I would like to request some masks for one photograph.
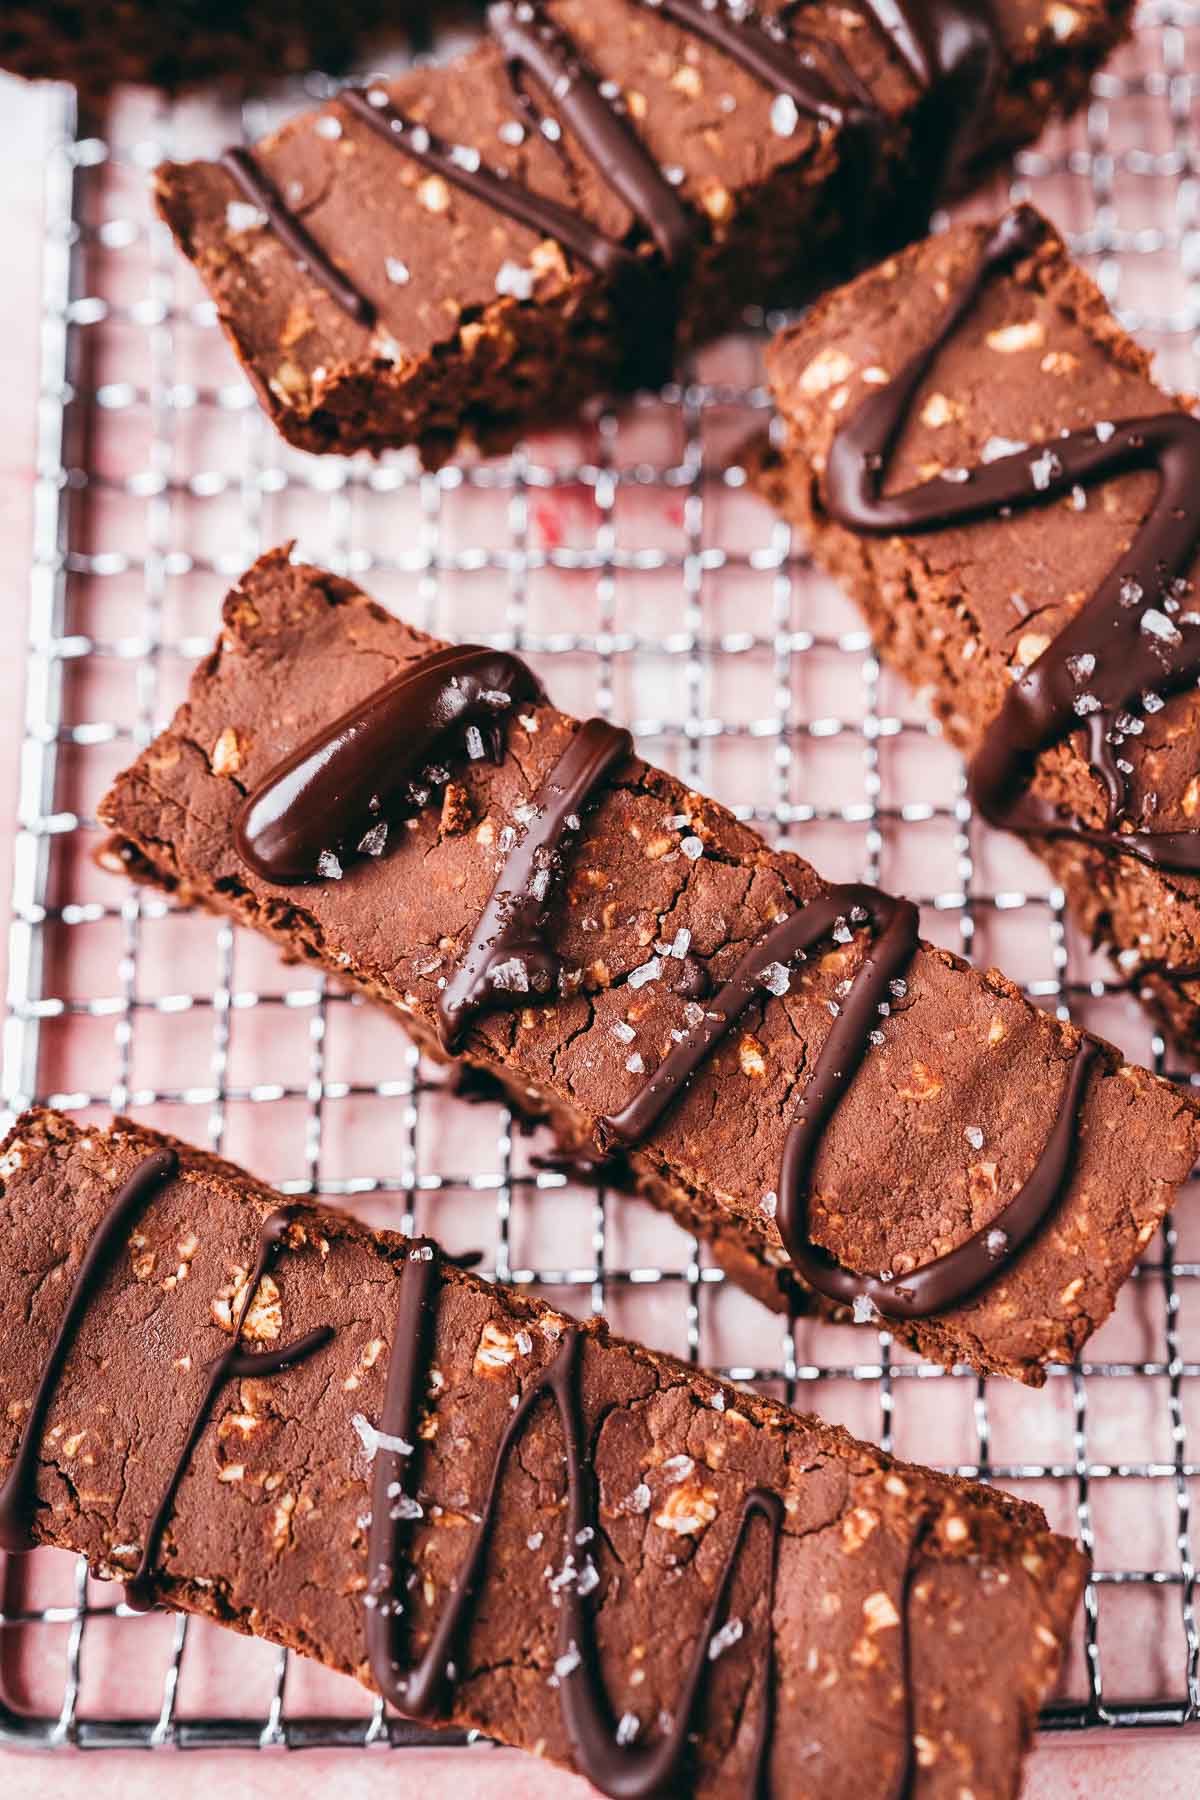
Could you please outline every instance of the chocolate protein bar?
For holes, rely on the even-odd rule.
[[[581,725],[552,708],[528,666],[507,652],[445,646],[396,619],[340,578],[291,563],[282,549],[261,559],[227,598],[219,646],[194,674],[187,703],[101,802],[100,816],[115,834],[102,859],[249,924],[392,1008],[423,1047],[490,1071],[525,1112],[549,1118],[567,1150],[619,1150],[639,1190],[707,1239],[732,1276],[780,1310],[813,1298],[865,1323],[881,1316],[928,1355],[1041,1382],[1047,1360],[1072,1358],[1100,1321],[1190,1169],[1200,1144],[1200,1105],[1027,1001],[1012,983],[918,941],[915,907],[857,883],[831,887],[796,855],[774,852],[723,809],[635,757],[628,735],[597,719]]]
[[[800,526],[817,557],[860,601],[884,654],[932,698],[949,736],[969,753],[971,796],[988,821],[1022,834],[1044,856],[1088,935],[1107,948],[1186,1049],[1200,1047],[1200,699],[1200,603],[1194,593],[1200,537],[1200,421],[1151,382],[1148,357],[1119,327],[1100,294],[1041,216],[1025,206],[990,228],[968,225],[914,247],[830,297],[773,345],[769,364],[786,434],[762,471],[765,491]]]
[[[1038,1706],[1052,1687],[1087,1566],[1079,1549],[1049,1532],[1040,1509],[995,1491],[897,1462],[844,1432],[645,1349],[462,1270],[427,1241],[368,1231],[343,1214],[285,1201],[234,1167],[122,1119],[104,1130],[41,1111],[22,1116],[1,1147],[0,1276],[9,1326],[0,1345],[0,1542],[9,1553],[45,1543],[81,1553],[140,1610],[161,1602],[289,1647],[361,1680],[410,1717],[478,1730],[581,1771],[607,1795],[961,1796],[1014,1797]]]
[[[125,82],[149,83],[172,90],[206,81],[237,92],[287,73],[345,69],[367,43],[422,22],[429,15],[429,0],[307,0],[299,7],[290,0],[213,0],[202,6],[191,0],[28,0],[6,0],[0,11],[0,68],[22,75],[69,81],[91,100],[104,99],[115,85]]]
[[[158,208],[213,296],[221,322],[271,419],[290,442],[316,452],[417,444],[435,461],[466,436],[491,446],[614,385],[662,382],[680,350],[728,329],[747,304],[820,286],[846,272],[867,241],[920,230],[939,187],[962,186],[1085,94],[1089,74],[1129,29],[1130,0],[944,0],[855,0],[855,4],[747,7],[718,0],[505,0],[488,8],[489,37],[460,60],[349,90],[259,142],[210,161],[164,165],[157,176]]]

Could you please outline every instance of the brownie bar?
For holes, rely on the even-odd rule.
[[[1134,713],[1121,754],[1128,785],[1121,830],[1150,821],[1156,833],[1194,831],[1200,798],[1196,759],[1200,705],[1195,689],[1170,694],[1167,661],[1191,602],[1131,580],[1133,545],[1160,488],[1155,471],[1136,469],[1013,513],[927,531],[867,536],[831,518],[822,485],[834,434],[928,336],[939,311],[978,267],[989,230],[973,224],[921,243],[830,296],[771,347],[771,376],[785,427],[783,444],[762,466],[762,485],[770,500],[799,525],[819,562],[842,581],[863,608],[883,655],[926,692],[951,739],[973,757],[987,741],[1017,674],[1050,653],[1069,624],[1086,635],[1087,649],[1073,660],[1079,729],[1043,750],[1032,796],[1097,833],[1105,826],[1108,794],[1084,725],[1105,668],[1112,621],[1081,618],[1110,571],[1117,567],[1126,586],[1115,612],[1148,605],[1142,636],[1161,620],[1163,653],[1146,689],[1164,688],[1165,704],[1128,695]],[[1184,414],[1184,403],[1165,395],[1150,379],[1150,359],[1117,324],[1103,298],[1045,221],[1026,215],[1036,247],[1012,266],[989,274],[965,316],[941,347],[915,395],[886,477],[890,493],[944,469],[987,472],[992,458],[1028,444],[1030,469],[1053,473],[1066,433],[1100,426],[1100,445],[1118,446],[1113,422]],[[1064,889],[1085,933],[1109,950],[1185,1051],[1200,1048],[1200,883],[1195,874],[1116,853],[1114,842],[1074,834],[1030,839]],[[1143,842],[1157,858],[1163,838],[1131,838],[1129,848]]]
[[[409,1671],[465,1586],[467,1557],[481,1528],[485,1552],[472,1610],[452,1647],[455,1669],[426,1713],[605,1778],[604,1762],[580,1753],[567,1723],[591,1646],[620,1746],[651,1749],[681,1706],[682,1674],[699,1645],[704,1677],[682,1759],[658,1791],[744,1795],[761,1743],[764,1794],[792,1792],[796,1767],[820,1794],[1013,1797],[1039,1705],[1051,1689],[1088,1565],[1074,1544],[1049,1532],[1040,1509],[993,1490],[900,1463],[842,1431],[611,1335],[599,1318],[576,1327],[542,1302],[485,1281],[391,1232],[372,1233],[340,1213],[292,1203],[269,1275],[249,1288],[263,1221],[286,1203],[233,1166],[122,1119],[103,1130],[39,1110],[21,1117],[0,1150],[4,1197],[0,1289],[12,1328],[3,1335],[0,1455],[8,1531],[85,1555],[97,1576],[129,1582],[215,1355],[238,1355],[238,1373],[214,1394],[174,1495],[143,1597],[289,1647],[376,1688],[369,1647],[383,1636]],[[570,1539],[563,1428],[546,1398],[517,1413],[552,1369],[575,1359],[571,1402],[593,1522]],[[72,1294],[84,1301],[43,1414],[32,1481],[15,1506],[11,1470]],[[396,1449],[393,1391],[406,1384],[413,1292],[424,1289],[411,1439]],[[149,1189],[114,1239],[105,1266],[85,1274],[81,1259],[134,1175]],[[260,1379],[253,1366],[314,1327],[324,1336],[306,1360]],[[397,1527],[394,1556],[382,1573],[375,1565],[380,1499]],[[562,1617],[574,1605],[588,1642],[564,1649]],[[739,1518],[752,1495],[762,1510],[739,1540]],[[177,1159],[147,1185],[147,1157]],[[723,1569],[732,1571],[724,1604],[712,1610]],[[499,1454],[518,1416],[512,1454]]]
[[[99,811],[116,835],[103,860],[251,925],[393,1009],[422,1047],[443,1055],[440,1009],[531,796],[578,732],[575,721],[534,700],[513,709],[503,761],[457,759],[441,806],[427,805],[391,834],[386,855],[358,857],[346,871],[297,888],[268,882],[240,855],[234,832],[246,798],[309,736],[441,647],[335,576],[291,563],[282,549],[264,556],[225,600],[223,633],[171,725],[117,781]],[[827,892],[820,876],[669,775],[630,757],[602,788],[567,872],[546,894],[547,936],[573,978],[564,997],[474,1019],[462,1045],[463,1060],[492,1072],[524,1111],[549,1118],[567,1149],[593,1146],[598,1121],[621,1113],[766,927]],[[977,972],[944,950],[920,946],[820,1144],[811,1176],[811,1235],[847,1269],[908,1271],[963,1244],[1025,1188],[1063,1109],[1081,1034],[1032,1006],[999,972]],[[894,1328],[929,1355],[1040,1383],[1047,1360],[1072,1358],[1098,1324],[1191,1168],[1200,1144],[1200,1105],[1103,1046],[1082,1093],[1072,1166],[1050,1224],[969,1301]],[[790,1272],[775,1212],[790,1118],[863,955],[850,929],[805,963],[783,999],[765,988],[650,1134],[627,1154],[639,1190],[706,1239],[734,1278],[779,1310],[804,1302],[805,1288]]]
[[[289,442],[318,453],[415,444],[434,462],[465,437],[493,448],[544,417],[569,415],[587,397],[616,385],[665,378],[672,332],[683,349],[728,328],[748,303],[837,280],[861,254],[865,219],[920,228],[948,94],[916,79],[898,46],[866,9],[829,5],[762,9],[787,16],[783,50],[758,24],[696,1],[707,33],[723,25],[735,47],[751,32],[777,65],[764,80],[662,0],[553,0],[538,13],[564,35],[546,79],[514,70],[510,41],[486,41],[457,62],[370,85],[378,116],[338,100],[293,120],[254,147],[254,160],[283,210],[248,192],[222,161],[164,165],[157,178],[158,208],[214,298],[220,319],[268,414]],[[994,9],[996,80],[977,108],[958,180],[964,184],[1084,97],[1089,75],[1129,29],[1131,0],[1010,0]],[[585,88],[605,110],[590,154],[578,118]],[[846,95],[853,93],[870,129],[849,128]],[[352,285],[360,303],[346,307],[329,290],[338,281]],[[534,219],[515,217],[514,195],[533,196]],[[513,33],[534,8],[502,8]],[[815,93],[819,119],[790,97]],[[597,87],[571,69],[580,57]]]
[[[317,68],[333,72],[345,68],[368,42],[426,19],[430,6],[415,0],[309,0],[299,7],[287,0],[55,0],[49,5],[28,5],[19,0],[0,9],[0,67],[23,76],[69,81],[90,99],[102,99],[114,85],[125,82],[147,83],[171,90],[210,80],[237,92],[258,81]]]

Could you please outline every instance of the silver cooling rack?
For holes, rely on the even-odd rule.
[[[150,219],[144,180],[155,162],[270,123],[277,101],[222,119],[209,107],[128,100],[96,131],[63,91],[47,160],[44,300],[35,531],[4,1064],[4,1104],[128,1111],[245,1160],[290,1191],[318,1193],[479,1245],[498,1278],[545,1287],[567,1308],[609,1310],[622,1327],[850,1423],[899,1451],[1029,1493],[1097,1557],[1064,1696],[1045,1715],[1046,1727],[1185,1725],[1200,1717],[1200,1655],[1191,1515],[1200,1352],[1200,1266],[1182,1224],[1166,1226],[1090,1361],[1054,1370],[1043,1395],[920,1364],[888,1339],[800,1322],[787,1330],[728,1288],[698,1245],[664,1224],[644,1254],[640,1209],[541,1165],[498,1104],[467,1112],[392,1028],[305,971],[286,971],[228,926],[128,890],[93,864],[95,803],[107,780],[166,717],[211,638],[219,593],[259,550],[288,537],[435,630],[521,646],[568,704],[613,712],[632,723],[644,746],[833,873],[904,886],[923,900],[929,935],[1019,973],[1040,1003],[1084,1017],[1163,1069],[1164,1047],[1073,935],[1059,891],[973,823],[957,767],[918,708],[880,670],[854,617],[810,572],[786,531],[743,493],[736,446],[769,415],[757,359],[763,321],[683,373],[680,384],[498,461],[423,475],[403,456],[368,466],[302,458],[273,438],[221,345],[207,304]],[[1200,67],[1200,6],[1145,4],[1135,45],[1101,76],[1081,120],[1020,161],[1013,189],[1043,203],[1176,384],[1189,385],[1200,322],[1200,155],[1193,126]],[[89,1643],[119,1664],[140,1629],[77,1569],[45,1599],[9,1561],[0,1616],[0,1740],[34,1746],[362,1744],[412,1741],[378,1710],[289,1704],[289,1659],[258,1645],[267,1675],[261,1710],[188,1699],[189,1667],[212,1627],[176,1621],[148,1705],[89,1699]],[[37,1662],[42,1685],[13,1674],[23,1654]]]

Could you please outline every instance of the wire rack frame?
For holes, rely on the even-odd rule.
[[[774,746],[769,796],[734,809],[780,836],[812,823],[843,822],[860,833],[862,877],[879,879],[888,827],[937,818],[952,828],[958,885],[922,897],[969,955],[982,916],[1019,910],[1042,920],[1053,974],[1026,982],[1030,995],[1065,1014],[1110,991],[1103,978],[1075,969],[1062,893],[992,889],[980,878],[977,830],[960,784],[948,800],[888,803],[882,778],[882,746],[929,727],[886,707],[879,668],[862,631],[808,629],[794,614],[804,559],[782,525],[750,552],[710,544],[705,509],[742,480],[737,467],[711,467],[704,448],[707,416],[729,405],[766,420],[770,402],[762,387],[732,389],[689,378],[634,404],[675,418],[683,450],[668,462],[622,462],[618,417],[599,414],[593,460],[553,465],[520,448],[504,461],[420,476],[403,457],[369,467],[280,457],[243,384],[190,387],[177,379],[171,252],[145,218],[91,219],[87,203],[97,172],[126,159],[144,170],[171,147],[172,115],[161,108],[153,137],[117,147],[91,132],[64,91],[47,163],[41,376],[28,651],[4,1045],[3,1100],[10,1114],[37,1100],[69,1109],[195,1107],[210,1145],[221,1150],[232,1105],[302,1104],[304,1174],[280,1185],[337,1199],[392,1194],[404,1230],[425,1198],[455,1189],[495,1199],[488,1273],[514,1284],[552,1285],[584,1310],[630,1288],[678,1289],[688,1354],[701,1355],[702,1309],[723,1279],[691,1241],[678,1268],[620,1264],[611,1252],[610,1195],[599,1188],[590,1200],[590,1261],[580,1266],[528,1266],[514,1252],[513,1218],[534,1191],[562,1186],[562,1175],[518,1167],[515,1120],[501,1123],[491,1169],[463,1175],[422,1169],[417,1147],[422,1113],[440,1084],[410,1050],[398,1079],[373,1083],[334,1079],[326,1056],[331,1021],[354,1002],[317,980],[279,992],[236,986],[233,929],[214,924],[216,971],[210,990],[141,996],[138,969],[147,927],[186,912],[135,892],[116,904],[78,897],[58,879],[63,853],[92,821],[59,801],[64,754],[109,743],[139,748],[161,722],[163,659],[203,654],[208,636],[170,633],[167,584],[182,572],[234,577],[263,543],[267,498],[291,485],[327,506],[323,559],[350,574],[406,576],[419,606],[432,606],[444,581],[464,572],[491,573],[508,588],[508,629],[492,638],[544,659],[585,654],[594,668],[594,706],[614,710],[618,661],[654,651],[683,671],[678,712],[628,720],[643,738],[666,746],[687,778],[701,780],[706,744],[741,733]],[[972,1393],[974,1454],[947,1465],[960,1474],[1005,1482],[1046,1481],[1071,1494],[1078,1536],[1092,1550],[1097,1486],[1114,1477],[1170,1492],[1173,1554],[1143,1568],[1098,1567],[1088,1587],[1080,1630],[1087,1693],[1046,1709],[1044,1728],[1187,1726],[1200,1718],[1200,1674],[1191,1501],[1200,1462],[1189,1450],[1185,1390],[1200,1370],[1181,1350],[1180,1297],[1200,1275],[1169,1222],[1135,1279],[1160,1295],[1156,1354],[1139,1359],[1086,1361],[1051,1373],[1070,1392],[1070,1451],[1055,1460],[995,1458],[988,1384],[965,1368],[946,1373],[897,1356],[885,1332],[872,1359],[835,1364],[803,1358],[792,1330],[780,1330],[777,1360],[723,1369],[801,1403],[817,1384],[842,1377],[875,1394],[878,1439],[891,1448],[898,1399],[914,1382],[945,1381]],[[1035,151],[1021,158],[1014,193],[1068,172],[1087,189],[1087,218],[1070,236],[1133,331],[1184,350],[1200,335],[1200,165],[1192,124],[1200,78],[1188,69],[1200,7],[1161,0],[1140,12],[1141,73],[1099,75],[1081,135],[1062,161]],[[375,1712],[357,1719],[288,1712],[288,1653],[274,1653],[272,1698],[261,1718],[181,1716],[180,1693],[188,1633],[209,1628],[177,1620],[156,1711],[138,1718],[97,1717],[79,1705],[87,1627],[124,1609],[95,1602],[81,1562],[70,1604],[21,1608],[5,1583],[0,1634],[68,1628],[58,1712],[25,1710],[0,1691],[0,1742],[36,1747],[395,1745],[445,1740]],[[1103,1592],[1137,1586],[1174,1595],[1170,1691],[1125,1701],[1105,1686],[1098,1626]],[[121,490],[144,504],[139,548],[97,551],[80,522],[108,479],[90,464],[91,425],[133,408],[150,414],[148,459]],[[1088,1444],[1093,1383],[1161,1382],[1169,1453],[1125,1464],[1097,1457]],[[395,1112],[396,1167],[331,1179],[322,1170],[330,1107],[361,1093],[389,1101]],[[201,1012],[210,1016],[210,1082],[183,1086],[138,1083],[134,1037],[148,1015]],[[232,1021],[259,1006],[306,1022],[309,1064],[302,1080],[239,1083],[231,1064]],[[101,1090],[52,1091],[43,1075],[47,1021],[111,1020],[115,1074]],[[55,992],[53,942],[104,921],[119,926],[122,950],[111,987],[82,999]],[[245,415],[247,452],[241,467],[204,466],[179,476],[174,453],[179,417],[196,408]],[[705,609],[706,580],[742,560],[772,582],[769,631],[712,630]],[[772,671],[774,713],[735,726],[705,711],[713,669],[750,652],[765,656]],[[845,735],[860,751],[862,796],[831,805],[796,796],[796,760],[807,744]],[[355,498],[417,486],[423,529],[410,550],[364,550],[354,534]],[[598,621],[593,631],[539,631],[528,622],[529,583],[545,570],[591,579]],[[67,688],[74,666],[93,657],[135,669],[133,717],[74,720]],[[639,489],[673,492],[681,501],[682,543],[675,548],[624,549],[615,521],[621,495]],[[794,698],[795,664],[816,650],[841,658],[860,683],[855,717],[809,716]],[[185,498],[234,492],[240,503],[241,541],[207,557],[177,544],[177,509]],[[618,622],[616,585],[627,571],[662,573],[676,585],[674,628],[656,639]],[[81,627],[71,585],[112,576],[141,583],[137,630],[124,634]],[[503,498],[504,530],[464,550],[443,544],[442,507],[461,484]],[[539,496],[584,489],[596,521],[587,546],[537,545],[529,524]],[[149,377],[96,379],[88,352],[90,332],[119,319],[148,334]],[[135,300],[89,286],[89,249],[145,248],[148,288]],[[1168,148],[1110,152],[1111,114],[1135,98],[1155,104],[1167,120]],[[1121,181],[1139,177],[1172,183],[1174,201],[1166,225],[1128,228],[1116,197]],[[1123,305],[1123,272],[1153,257],[1173,268],[1170,305]],[[249,107],[243,125],[254,136],[264,119]],[[1164,1045],[1153,1039],[1154,1063],[1166,1072]]]

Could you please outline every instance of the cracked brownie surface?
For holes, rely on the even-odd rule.
[[[357,859],[341,879],[281,888],[259,878],[237,853],[233,828],[245,797],[300,743],[439,644],[392,616],[342,579],[291,562],[283,549],[262,557],[227,598],[219,646],[197,670],[175,721],[118,780],[99,811],[115,834],[106,861],[241,920],[389,1006],[422,1045],[438,1056],[438,997],[472,933],[496,875],[503,835],[557,760],[577,724],[548,704],[517,708],[503,762],[455,761],[451,802],[428,806],[392,833],[386,855]],[[597,798],[565,876],[548,894],[548,942],[579,979],[572,994],[475,1021],[463,1044],[465,1060],[496,1075],[519,1108],[549,1119],[569,1150],[590,1145],[598,1119],[622,1108],[663,1057],[694,1007],[771,923],[825,889],[819,875],[797,855],[771,851],[757,834],[671,776],[631,757]],[[1029,1178],[1058,1115],[1080,1033],[1037,1009],[1001,973],[976,971],[948,952],[924,944],[822,1140],[812,1172],[811,1235],[849,1269],[909,1271],[987,1226]],[[963,1304],[894,1329],[931,1356],[1040,1382],[1048,1359],[1070,1360],[1111,1309],[1117,1292],[1191,1168],[1200,1142],[1200,1106],[1105,1045],[1084,1090],[1072,1167],[1058,1206],[1029,1248]],[[628,1162],[641,1192],[712,1242],[718,1257],[741,1283],[780,1310],[809,1300],[790,1275],[773,1213],[789,1123],[844,986],[860,965],[869,942],[860,931],[809,959],[784,997],[762,992]]]
[[[569,1764],[559,1696],[556,1587],[568,1554],[589,1574],[598,1658],[614,1714],[652,1741],[678,1698],[681,1665],[699,1632],[746,1493],[756,1486],[782,1498],[784,1509],[774,1610],[768,1617],[766,1538],[752,1529],[736,1561],[726,1632],[708,1670],[689,1791],[708,1796],[743,1794],[768,1631],[775,1655],[769,1791],[860,1796],[920,1795],[1015,1796],[1023,1748],[1054,1677],[1087,1564],[1076,1547],[1047,1531],[1041,1511],[998,1492],[899,1463],[839,1430],[610,1335],[601,1320],[581,1326],[580,1413],[597,1495],[596,1536],[574,1550],[563,1542],[564,1440],[552,1407],[540,1401],[505,1464],[478,1607],[458,1657],[444,1718]],[[219,1394],[174,1500],[153,1582],[162,1602],[290,1647],[372,1685],[363,1637],[371,1479],[407,1241],[330,1211],[299,1204],[271,1274],[248,1304],[243,1340],[251,1354],[328,1325],[332,1341],[300,1366],[266,1381],[239,1377]],[[90,1298],[46,1416],[32,1517],[36,1541],[82,1552],[101,1577],[127,1577],[211,1359],[227,1347],[262,1223],[281,1198],[229,1164],[177,1143],[178,1171],[151,1198]],[[516,1395],[556,1354],[568,1322],[541,1302],[488,1283],[439,1258],[410,1495],[418,1501],[398,1582],[415,1654],[428,1639],[466,1553]],[[0,1471],[7,1466],[87,1244],[122,1182],[167,1139],[124,1120],[103,1130],[40,1111],[21,1117],[1,1149],[0,1276],[10,1328],[0,1341]]]

